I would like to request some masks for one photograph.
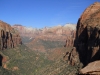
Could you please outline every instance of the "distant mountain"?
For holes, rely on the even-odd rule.
[[[58,39],[56,37],[59,36],[58,38],[59,39],[59,37],[63,36],[66,36],[61,38],[63,39],[67,38],[65,37],[71,35],[74,30],[76,30],[76,25],[74,24],[66,24],[62,26],[60,25],[52,27],[46,27],[41,29],[31,28],[16,24],[16,25],[11,26],[15,29],[17,29],[22,37],[24,36],[25,37],[34,38],[38,38],[49,39],[53,39],[51,38],[56,39]]]

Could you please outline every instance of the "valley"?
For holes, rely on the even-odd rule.
[[[11,26],[5,22],[1,21],[0,22],[0,75],[76,75],[87,74],[91,75],[92,74],[96,74],[94,75],[100,74],[100,67],[99,69],[100,63],[100,18],[100,4],[99,2],[95,2],[85,9],[84,11],[78,20],[77,24],[74,24],[68,23],[64,25],[59,25],[51,27],[45,27],[40,29],[27,27],[24,26],[19,24],[14,24],[16,25]]]

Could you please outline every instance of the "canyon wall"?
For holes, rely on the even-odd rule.
[[[79,52],[81,62],[85,63],[83,64],[85,65],[89,63],[90,62],[97,60],[99,60],[100,58],[99,59],[100,55],[99,56],[100,52],[100,3],[97,2],[93,4],[88,7],[83,13],[79,19],[77,25],[76,38],[75,47],[77,48],[78,54]]]
[[[19,35],[18,31],[14,30],[14,28],[13,28],[8,24],[2,21],[0,21],[0,50],[6,49],[9,48],[13,48],[20,44],[22,44],[21,39]]]
[[[98,66],[100,66],[100,63],[99,65],[97,60],[100,60],[100,4],[99,2],[95,2],[95,3],[91,5],[87,8],[86,9],[83,13],[79,19],[77,23],[76,32],[76,37],[74,41],[74,45],[72,50],[68,53],[67,51],[65,57],[66,58],[70,58],[68,59],[67,59],[72,66],[74,62],[75,65],[78,61],[78,63],[82,63],[85,68],[84,68],[81,70],[81,74],[97,74],[98,71],[100,75],[100,71],[99,67],[95,67]],[[90,68],[93,67],[89,65],[94,65],[92,66],[96,69]]]

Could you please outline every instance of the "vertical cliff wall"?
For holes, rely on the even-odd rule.
[[[76,37],[74,41],[74,48],[70,51],[72,52],[67,53],[65,56],[66,59],[68,56],[68,59],[71,65],[72,64],[74,63],[75,65],[78,61],[78,58],[80,62],[79,63],[81,62],[85,66],[92,62],[99,60],[100,60],[100,4],[99,2],[95,2],[95,3],[91,5],[87,8],[86,9],[83,13],[79,19],[77,23],[76,32]],[[85,68],[84,73],[88,70],[89,69],[91,69],[90,65],[88,69],[87,67],[87,70]],[[96,64],[99,66],[100,66],[100,65]],[[97,69],[93,70],[96,71],[96,70]]]
[[[21,40],[21,39],[18,32],[15,30],[8,24],[2,21],[0,21],[0,50],[6,49],[9,48],[13,48],[22,43]]]
[[[88,64],[88,63],[93,61],[98,60],[100,59],[100,3],[97,2],[93,4],[88,7],[83,13],[79,19],[77,24],[76,39],[75,46],[79,54],[80,60],[84,65]]]

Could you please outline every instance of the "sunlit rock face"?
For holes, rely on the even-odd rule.
[[[90,63],[87,65],[87,66],[80,70],[80,74],[84,74],[95,75],[100,75],[100,61],[95,61]]]
[[[66,45],[65,43],[64,47],[73,47],[74,46],[74,42],[76,35],[76,29],[74,31],[73,29],[68,37],[67,35],[66,41]]]
[[[22,43],[21,40],[21,39],[18,32],[15,30],[8,24],[2,21],[0,21],[0,50],[6,49],[9,48],[13,48]]]

